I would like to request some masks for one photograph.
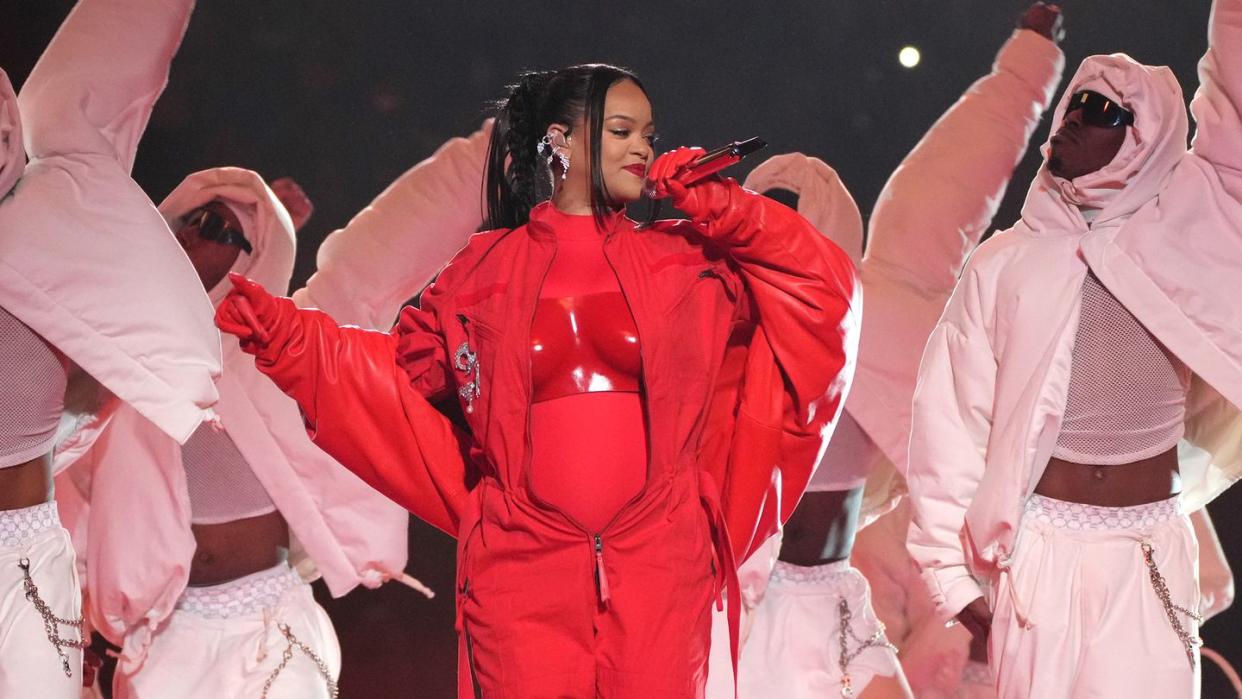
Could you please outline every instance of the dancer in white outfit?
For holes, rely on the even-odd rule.
[[[1058,107],[1044,165],[1032,186],[1019,224],[984,243],[973,255],[924,354],[914,404],[908,479],[914,516],[909,535],[909,549],[921,567],[941,619],[958,618],[979,638],[988,638],[996,691],[1001,697],[1122,696],[1191,697],[1199,693],[1197,543],[1185,513],[1200,507],[1242,475],[1242,336],[1232,299],[1242,294],[1237,270],[1242,267],[1242,116],[1242,0],[1218,0],[1211,11],[1208,51],[1200,64],[1200,86],[1191,106],[1198,128],[1192,149],[1186,151],[1187,119],[1180,89],[1169,69],[1144,66],[1121,54],[1089,57],[1080,67]]]
[[[329,620],[313,599],[306,581],[321,573],[333,595],[344,595],[359,584],[374,587],[391,578],[405,578],[407,513],[330,459],[310,442],[296,405],[263,378],[229,337],[225,344],[225,372],[219,383],[221,430],[204,425],[181,447],[163,437],[131,411],[120,408],[93,448],[67,472],[72,483],[90,483],[86,537],[91,619],[109,639],[123,648],[114,686],[117,697],[334,697],[340,662],[336,639]],[[160,206],[215,302],[222,298],[229,270],[287,289],[293,268],[295,243],[291,219],[258,174],[238,168],[219,168],[190,175]],[[96,488],[100,481],[129,483],[125,488]],[[185,542],[174,550],[160,544],[166,541]]]

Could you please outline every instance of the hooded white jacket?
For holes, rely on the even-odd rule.
[[[915,396],[907,478],[915,511],[907,543],[934,597],[940,618],[950,618],[983,592],[980,582],[1007,569],[1023,505],[1039,480],[1057,440],[1067,391],[1082,283],[1088,268],[1161,342],[1195,372],[1186,408],[1186,441],[1181,454],[1183,511],[1200,508],[1242,474],[1242,312],[1242,150],[1242,0],[1217,0],[1212,12],[1208,51],[1200,64],[1201,85],[1191,106],[1199,128],[1192,149],[1186,151],[1187,121],[1181,90],[1168,69],[1143,66],[1123,55],[1089,57],[1079,68],[1056,112],[1053,123],[1061,123],[1068,94],[1088,88],[1112,97],[1135,112],[1137,119],[1116,159],[1104,169],[1070,182],[1056,179],[1043,166],[1029,192],[1019,224],[982,244],[971,258],[924,353]],[[1078,210],[1081,203],[1102,209],[1089,227]]]
[[[152,636],[169,615],[186,584],[195,546],[190,526],[191,511],[180,447],[128,406],[121,406],[92,448],[58,480],[58,493],[78,515],[69,525],[79,551],[84,551],[91,624],[120,646],[128,674],[137,671]],[[320,572],[333,596],[342,596],[360,584],[373,588],[393,577],[400,577],[407,560],[408,513],[341,466],[309,440],[297,405],[258,371],[232,335],[224,339],[224,372],[218,383],[220,399],[215,408],[223,426],[289,525],[293,540],[292,562],[308,580]],[[289,216],[260,176],[246,169],[223,167],[192,174],[161,203],[160,211],[172,226],[179,226],[181,217],[212,200],[221,200],[236,212],[253,253],[241,253],[231,269],[281,293],[288,288],[294,265],[295,239]],[[218,305],[232,286],[226,278],[208,292]]]
[[[36,65],[15,102],[7,77],[0,81],[0,304],[120,398],[173,438],[183,442],[209,414],[217,395],[212,380],[221,370],[220,343],[212,321],[212,309],[190,263],[147,196],[130,177],[135,152],[153,106],[166,84],[170,62],[179,45],[193,6],[192,0],[82,0],[70,13]]]

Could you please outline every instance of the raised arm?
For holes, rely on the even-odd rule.
[[[317,270],[305,287],[292,294],[298,306],[321,308],[340,323],[385,330],[392,326],[401,305],[420,291],[482,225],[482,182],[491,127],[490,120],[467,138],[454,138],[444,144],[433,155],[406,172],[341,229],[330,234],[317,251]]]
[[[908,548],[930,590],[938,615],[946,621],[984,593],[969,570],[963,540],[966,513],[985,471],[985,456],[991,428],[997,363],[990,340],[976,272],[968,265],[925,349],[914,398],[907,474],[912,520],[908,535]]]
[[[1192,151],[1216,166],[1231,194],[1242,199],[1242,0],[1217,0],[1213,3],[1208,28],[1208,49],[1198,65],[1200,84],[1191,103],[1191,111],[1197,124]]]
[[[271,296],[257,284],[233,275],[235,288],[219,307],[216,320],[223,331],[239,336],[243,350],[256,356],[256,367],[298,403],[313,442],[363,480],[425,521],[455,537],[467,491],[465,442],[450,422],[427,402],[448,391],[445,354],[434,311],[413,311],[393,333],[338,326],[328,315],[317,310],[297,308],[290,299]],[[409,357],[399,366],[398,353]]]
[[[21,90],[19,102],[26,129],[26,147],[32,158],[79,153],[100,154],[115,158],[125,172],[131,172],[136,151],[154,105],[167,83],[170,63],[181,42],[194,4],[193,0],[80,0],[49,44]]]
[[[652,166],[649,178],[659,194],[667,192],[677,207],[691,216],[697,232],[725,250],[737,267],[757,323],[746,360],[744,386],[737,412],[733,450],[727,478],[722,483],[726,519],[737,559],[742,560],[776,530],[796,506],[840,411],[852,377],[856,357],[862,298],[849,256],[793,210],[745,189],[732,180],[709,180],[686,188],[678,179],[683,168],[703,152],[697,149],[680,149],[660,157]],[[746,468],[737,460],[739,444],[750,438],[752,434],[759,458],[746,458]],[[768,459],[769,447],[779,451]]]
[[[990,73],[977,80],[933,126],[896,169],[881,192],[870,221],[868,244],[862,267],[864,279],[877,274],[895,277],[924,293],[949,297],[966,257],[987,230],[1031,136],[1052,99],[1064,69],[1065,58],[1053,39],[1040,34],[1036,28],[1017,29],[999,52]],[[1051,36],[1057,31],[1043,16],[1054,10],[1037,3],[1022,17],[1029,25],[1042,18]]]

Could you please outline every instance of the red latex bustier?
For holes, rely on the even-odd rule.
[[[635,325],[623,295],[618,291],[555,298],[540,298],[531,333],[531,354],[533,393],[532,401],[537,403],[575,394],[616,391],[636,393],[640,391],[641,361]]]

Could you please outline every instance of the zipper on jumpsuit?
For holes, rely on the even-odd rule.
[[[602,605],[607,606],[610,599],[610,593],[606,573],[603,562],[603,552],[602,535],[597,532],[594,536],[596,575],[596,582],[599,599]]]
[[[651,466],[653,459],[651,436],[650,413],[644,408],[643,414],[647,459],[645,476],[643,485],[637,493],[627,501],[622,506],[605,525],[601,532],[594,535],[597,589],[600,602],[606,609],[610,602],[610,592],[603,557],[602,531],[607,531],[618,518],[633,504],[641,500],[648,490],[651,478]],[[645,401],[646,378],[648,374],[647,359],[638,318],[624,284],[615,264],[608,253],[608,244],[613,240],[616,233],[615,228],[606,234],[602,248],[603,256],[616,277],[618,285],[635,325],[635,331],[643,374],[641,384],[644,389],[643,401]]]
[[[542,500],[528,481],[528,491],[535,502],[548,509],[558,513],[587,536],[593,552],[594,574],[598,601],[602,607],[609,608],[611,596],[605,568],[603,550],[603,533],[634,503],[640,500],[645,495],[650,481],[652,457],[650,434],[650,416],[644,411],[644,425],[647,441],[647,473],[641,490],[621,507],[599,532],[592,532],[573,517]],[[647,371],[647,360],[643,348],[642,335],[637,316],[614,263],[608,254],[607,245],[615,235],[615,228],[605,235],[603,255],[617,279],[618,285],[635,324],[635,332],[639,348],[640,362],[645,378]],[[527,402],[525,428],[526,457],[523,471],[528,477],[532,442],[530,398],[533,394],[533,379],[529,356],[523,364],[527,389]],[[527,337],[532,330],[538,299],[556,256],[556,243],[552,242],[554,251],[544,270],[535,293],[536,301],[529,316]]]

